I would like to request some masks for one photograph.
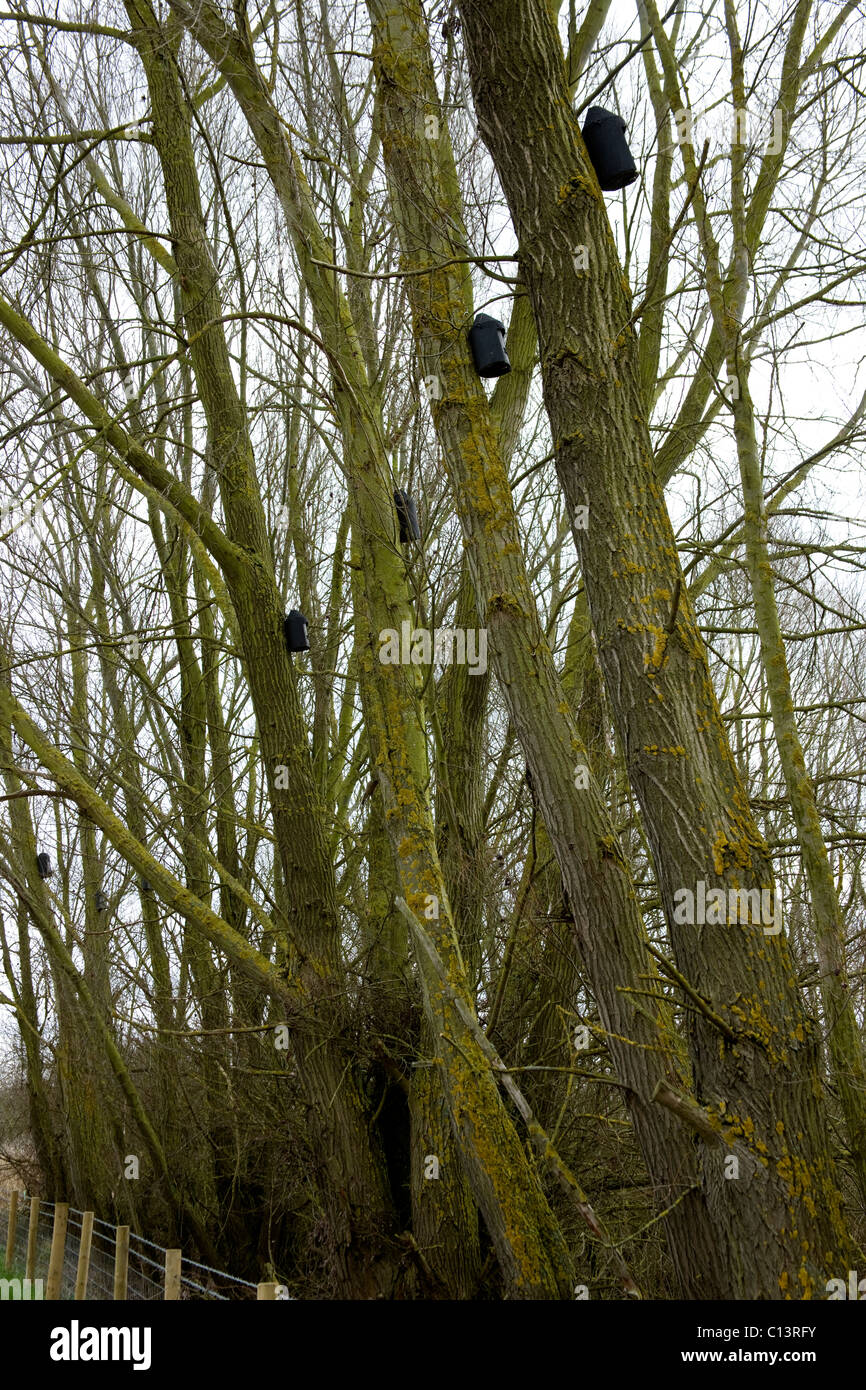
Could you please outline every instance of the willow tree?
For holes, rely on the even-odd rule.
[[[123,0],[122,15],[4,20],[8,131],[2,132],[1,448],[10,503],[39,498],[45,524],[1,531],[4,668],[0,691],[0,956],[18,1032],[22,1098],[44,1187],[255,1278],[277,1276],[302,1296],[567,1298],[583,1282],[593,1296],[808,1297],[850,1265],[846,1209],[831,1158],[839,1099],[855,1113],[862,879],[856,724],[860,616],[855,595],[819,595],[841,630],[783,667],[785,623],[806,626],[804,553],[784,504],[803,480],[856,441],[861,409],[768,491],[760,479],[761,410],[750,399],[764,322],[810,322],[811,305],[784,303],[784,275],[808,245],[793,233],[761,316],[750,319],[742,263],[712,204],[720,162],[674,148],[671,119],[696,57],[685,15],[668,30],[645,3],[625,55],[604,1],[565,6],[467,3],[441,27],[416,0],[229,12],[210,2]],[[732,229],[754,258],[798,165],[789,130],[803,104],[835,90],[824,66],[851,6],[828,19],[802,2],[774,31],[779,103],[791,117],[779,154],[732,168]],[[632,218],[608,218],[574,111],[628,89],[659,131],[652,181]],[[700,882],[745,902],[785,878],[786,929],[679,921],[677,902]],[[393,654],[393,632],[482,629],[492,670]],[[487,395],[466,340],[475,313],[504,300],[510,370]],[[689,507],[674,536],[662,490],[707,473],[701,452],[726,436],[720,464],[728,510]],[[827,884],[833,855],[835,907],[812,928],[807,885]],[[287,608],[309,618],[309,651],[286,651]],[[419,501],[420,539],[399,523],[399,488]],[[833,214],[818,150],[811,217]],[[817,773],[812,795],[797,773],[798,741]],[[703,21],[724,41],[725,6],[708,3]],[[58,862],[46,886],[34,855],[47,844]],[[727,15],[734,82],[742,87],[736,26]],[[824,1067],[819,1033],[845,1020]],[[841,693],[824,690],[831,664],[848,665]],[[122,1174],[129,1149],[142,1153],[141,1181]],[[718,389],[726,365],[742,386],[734,401]],[[769,519],[791,545],[774,554]]]
[[[695,1015],[689,1039],[697,1094],[711,1124],[744,1137],[766,1179],[740,1190],[725,1179],[720,1147],[713,1143],[701,1149],[702,1180],[710,1209],[728,1248],[736,1287],[741,1296],[779,1296],[799,1285],[807,1295],[844,1259],[849,1246],[818,1092],[819,1042],[814,1023],[804,1012],[783,933],[765,934],[761,920],[729,922],[723,930],[684,924],[674,909],[680,889],[719,888],[727,905],[730,892],[773,890],[772,864],[726,737],[652,454],[630,289],[622,274],[601,191],[571,104],[561,44],[547,3],[480,5],[467,0],[460,7],[479,125],[508,198],[538,332],[540,366],[561,484],[575,522],[575,535],[606,688],[648,834],[678,965],[709,1009]],[[790,39],[796,55],[804,33],[798,12]],[[721,1040],[712,1013],[727,1021],[729,1038]],[[589,527],[576,521],[588,509]]]
[[[595,780],[590,778],[588,755],[570,711],[538,619],[522,555],[497,417],[490,409],[467,350],[467,328],[473,316],[461,203],[445,117],[439,104],[426,31],[418,4],[406,3],[399,8],[370,3],[382,113],[383,145],[393,205],[408,275],[407,285],[423,376],[437,386],[431,393],[431,408],[459,509],[478,610],[488,625],[495,669],[526,757],[533,787],[575,911],[575,937],[595,992],[620,1079],[629,1086],[633,1118],[662,1209],[672,1208],[666,1231],[684,1290],[706,1294],[725,1287],[705,1213],[688,1189],[692,1160],[690,1137],[652,1103],[655,1089],[663,1079],[675,1086],[685,1084],[685,1065],[663,1006],[643,1000],[639,1009],[631,1002],[655,977],[633,886]],[[517,301],[512,329],[516,338],[530,304],[525,295]]]

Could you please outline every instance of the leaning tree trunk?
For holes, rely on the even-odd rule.
[[[424,712],[415,683],[417,669],[381,663],[377,634],[410,618],[403,562],[395,552],[393,508],[382,437],[379,390],[368,381],[362,345],[347,302],[330,271],[334,253],[316,220],[304,174],[246,40],[228,30],[219,11],[207,2],[190,8],[179,0],[171,5],[226,77],[248,121],[278,195],[332,371],[333,396],[342,435],[368,627],[357,644],[359,675],[371,748],[396,865],[410,910],[427,931],[454,985],[446,991],[423,954],[418,958],[427,1014],[439,1045],[438,1062],[461,1157],[494,1246],[511,1297],[536,1298],[564,1296],[571,1280],[567,1248],[542,1191],[537,1172],[523,1148],[498,1091],[489,1063],[461,1009],[468,1001],[464,971],[436,850],[430,805]],[[212,282],[203,280],[201,268],[189,326]],[[438,915],[425,913],[430,902],[438,906]],[[199,243],[190,268],[202,257]]]
[[[293,669],[282,640],[282,607],[276,587],[246,418],[233,378],[221,317],[216,272],[209,252],[190,133],[190,113],[179,78],[175,54],[181,31],[176,23],[161,29],[146,0],[126,5],[136,33],[153,105],[155,143],[161,160],[192,365],[205,416],[230,541],[241,548],[247,561],[226,577],[239,624],[244,660],[268,778],[276,839],[291,903],[294,928],[303,953],[298,971],[316,1006],[318,1037],[299,1031],[296,1042],[299,1073],[310,1097],[315,1146],[322,1159],[320,1176],[330,1220],[337,1291],[357,1295],[390,1293],[397,1273],[386,1240],[393,1226],[393,1212],[383,1158],[369,1121],[368,1104],[357,1069],[348,1063],[340,1038],[345,1026],[345,979],[340,953],[340,929],[332,864],[328,860],[322,801],[314,777]],[[290,788],[280,769],[289,769]]]
[[[698,1097],[730,1142],[740,1136],[766,1178],[751,1184],[725,1179],[723,1146],[702,1145],[703,1185],[717,1232],[730,1245],[733,1286],[741,1297],[809,1296],[847,1264],[849,1251],[820,1093],[819,1040],[800,1000],[784,935],[766,934],[741,890],[773,891],[772,865],[730,749],[709,674],[706,652],[683,583],[673,531],[654,470],[628,285],[622,273],[601,193],[571,105],[558,34],[542,0],[460,0],[477,119],[510,207],[536,320],[545,400],[556,452],[557,469],[570,512],[611,709],[645,821],[678,967],[707,1007],[693,1015],[690,1042]],[[717,925],[678,922],[675,909],[684,888],[697,897],[702,883],[749,920]]]
[[[368,0],[374,31],[374,54],[382,108],[383,142],[391,199],[402,247],[415,337],[424,375],[432,379],[431,410],[459,512],[479,616],[488,626],[496,673],[531,772],[534,790],[566,883],[575,918],[575,938],[594,992],[617,1073],[628,1089],[631,1113],[658,1204],[668,1210],[665,1226],[680,1286],[689,1297],[724,1296],[726,1270],[696,1183],[693,1138],[653,1102],[654,1089],[664,1077],[684,1086],[687,1069],[668,1009],[654,988],[655,970],[629,871],[560,683],[538,617],[524,561],[511,492],[500,449],[500,432],[470,359],[465,333],[472,319],[471,284],[463,259],[466,253],[459,188],[445,120],[439,106],[425,26],[417,0],[406,0],[399,6]],[[438,120],[435,139],[427,138],[427,120]]]

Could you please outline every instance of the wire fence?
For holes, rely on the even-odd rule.
[[[125,1276],[126,1300],[149,1301],[168,1299],[232,1301],[255,1299],[288,1298],[287,1290],[274,1283],[252,1283],[183,1256],[130,1231],[126,1253],[126,1227],[117,1227],[81,1211],[22,1194],[0,1194],[0,1260],[6,1253],[7,1275],[47,1281],[56,1230],[62,1230],[62,1213],[67,1212],[61,1263],[59,1234],[53,1273],[55,1290],[49,1296],[74,1300],[81,1261],[82,1243],[89,1258],[86,1283],[77,1295],[90,1300],[115,1300],[119,1268]]]

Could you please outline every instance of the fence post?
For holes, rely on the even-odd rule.
[[[165,1276],[164,1297],[166,1301],[180,1299],[181,1287],[181,1271],[182,1249],[166,1249],[165,1254]]]
[[[11,1269],[14,1258],[19,1196],[18,1190],[14,1189],[10,1194],[9,1214],[5,1258],[6,1269]]]
[[[40,1209],[40,1198],[30,1193],[30,1200],[28,1236],[25,1270],[25,1278],[32,1281],[35,1275],[39,1213]]]
[[[257,1285],[257,1301],[264,1300],[276,1300],[276,1292],[278,1285],[274,1282],[262,1282]]]
[[[130,1228],[127,1224],[116,1228],[116,1248],[114,1282],[114,1301],[126,1301],[127,1296],[129,1240]]]
[[[75,1289],[75,1301],[85,1300],[89,1271],[94,1214],[92,1210],[83,1213]]]
[[[45,1296],[46,1300],[56,1300],[60,1298],[69,1207],[67,1203],[56,1203],[54,1209],[54,1221]]]

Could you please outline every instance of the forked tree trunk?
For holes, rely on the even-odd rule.
[[[423,373],[436,383],[430,406],[460,517],[479,616],[487,625],[495,670],[532,775],[534,791],[566,883],[575,918],[575,938],[598,1004],[615,1066],[628,1091],[631,1112],[657,1202],[666,1211],[665,1227],[680,1285],[689,1297],[719,1297],[726,1289],[725,1264],[698,1191],[693,1139],[651,1100],[657,1083],[665,1076],[686,1085],[687,1067],[660,991],[653,997],[654,968],[628,867],[594,779],[537,616],[495,420],[471,362],[465,334],[472,320],[471,286],[465,265],[455,265],[465,244],[460,194],[445,120],[439,106],[425,24],[417,0],[405,0],[397,7],[382,0],[367,0],[374,28],[374,55],[382,107],[383,143],[392,204],[403,253],[414,331]],[[428,137],[430,115],[438,122],[435,140]]]

